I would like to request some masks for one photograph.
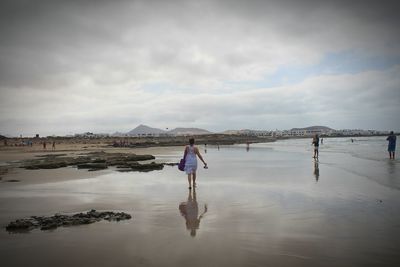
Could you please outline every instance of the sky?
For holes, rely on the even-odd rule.
[[[141,124],[159,128],[196,127],[216,132],[233,129],[273,130],[322,125],[337,129],[368,129],[400,131],[400,18],[396,1],[291,1],[231,0],[175,1],[67,0],[1,0],[0,6],[0,134],[17,136],[46,135],[65,135],[90,131],[100,133],[126,132]]]

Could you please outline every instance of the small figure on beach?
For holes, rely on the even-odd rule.
[[[186,222],[186,227],[190,232],[190,236],[195,237],[196,236],[196,232],[200,225],[200,221],[208,210],[207,205],[206,203],[204,206],[204,211],[199,215],[199,210],[197,201],[196,196],[196,192],[194,188],[193,192],[192,194],[192,190],[189,190],[189,193],[187,201],[185,202],[180,203],[179,208],[181,215],[185,218]]]
[[[248,152],[250,149],[250,142],[246,142],[246,151]]]
[[[45,140],[44,142],[43,140],[43,149],[46,150],[46,145],[47,145]]]
[[[395,159],[395,155],[396,141],[396,136],[392,130],[386,140],[388,141],[388,150],[390,159]]]
[[[53,141],[52,144],[52,150],[55,150],[55,141]]]
[[[351,140],[352,144],[354,141],[354,139],[352,137]]]
[[[194,138],[190,138],[189,141],[189,145],[186,146],[184,151],[185,165],[184,169],[186,173],[188,176],[189,189],[191,189],[193,183],[193,187],[196,187],[196,180],[197,160],[197,156],[203,162],[204,166],[204,168],[208,168],[206,163],[200,153],[199,150],[194,144],[195,141]]]
[[[321,146],[323,143],[323,138],[321,138]]]
[[[312,143],[314,146],[314,153],[313,158],[318,158],[319,154],[319,139],[318,134],[315,134],[315,135],[313,139]]]

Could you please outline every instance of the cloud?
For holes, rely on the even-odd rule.
[[[203,126],[215,129],[253,127],[282,128],[296,126],[290,124],[301,121],[305,124],[317,122],[332,122],[332,127],[348,127],[352,125],[369,128],[390,127],[390,121],[381,122],[354,115],[375,112],[380,119],[391,105],[384,105],[376,96],[384,96],[389,101],[398,100],[397,67],[376,71],[364,68],[355,75],[317,74],[296,79],[296,83],[275,85],[265,89],[262,83],[254,87],[254,82],[262,81],[265,85],[273,74],[283,68],[304,69],[319,65],[327,55],[349,51],[356,57],[364,59],[400,58],[398,26],[400,21],[395,2],[336,1],[151,1],[2,1],[0,5],[0,54],[1,130],[16,134],[22,131],[32,132],[44,128],[48,133],[90,130],[107,131],[128,130],[138,123],[161,125]]]

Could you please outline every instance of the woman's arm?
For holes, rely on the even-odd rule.
[[[202,157],[197,147],[196,146],[195,151],[196,154],[206,167],[207,164]]]

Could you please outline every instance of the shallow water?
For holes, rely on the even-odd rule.
[[[320,149],[320,160],[315,162],[312,158],[312,148],[310,139],[287,140],[263,144],[251,144],[248,151],[244,145],[214,147],[208,145],[206,154],[203,146],[199,146],[210,168],[206,170],[199,167],[198,184],[195,193],[188,190],[186,176],[175,167],[167,167],[163,170],[147,173],[121,173],[108,170],[96,174],[81,172],[82,179],[65,180],[35,184],[22,182],[17,184],[0,183],[0,225],[5,226],[9,221],[31,215],[49,215],[59,212],[78,212],[91,209],[106,210],[120,210],[133,214],[133,220],[116,223],[102,222],[84,226],[61,228],[51,231],[35,230],[28,234],[9,234],[3,229],[0,233],[0,252],[4,266],[183,266],[400,266],[399,246],[400,226],[400,178],[399,161],[387,160],[386,142],[383,138],[357,138],[353,144],[349,138],[326,138]],[[176,148],[162,148],[156,156],[158,161],[177,161],[183,153]],[[41,171],[33,171],[35,176],[41,175]],[[58,170],[54,170],[53,175],[60,175]],[[52,170],[45,175],[51,178]]]

